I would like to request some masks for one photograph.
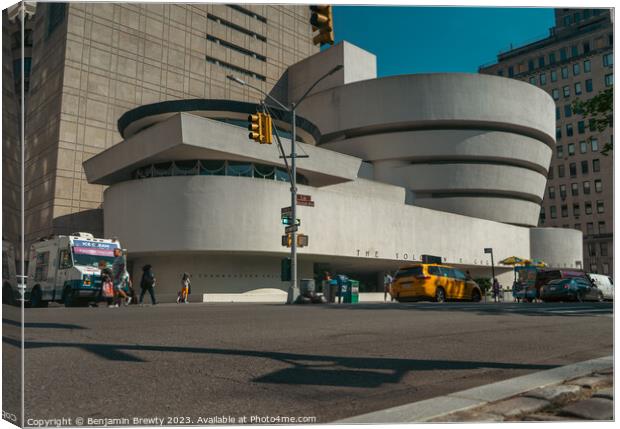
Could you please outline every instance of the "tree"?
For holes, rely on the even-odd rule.
[[[590,130],[594,132],[601,132],[613,126],[613,85],[590,99],[585,101],[575,100],[573,104],[573,110],[577,113],[582,115],[584,119],[588,120]],[[601,152],[605,157],[613,148],[613,139],[609,142],[605,144]]]

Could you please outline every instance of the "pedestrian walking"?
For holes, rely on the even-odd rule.
[[[106,260],[102,260],[99,262],[99,266],[102,283],[102,288],[101,295],[103,299],[108,305],[108,307],[112,307],[114,302],[113,272],[107,265]]]
[[[393,278],[389,272],[386,272],[384,278],[384,302],[387,302],[387,296],[389,292],[390,287],[393,281]],[[393,297],[391,297],[391,300],[393,300]]]
[[[155,276],[152,270],[152,266],[148,264],[142,267],[143,271],[140,285],[141,289],[141,293],[139,299],[139,304],[142,305],[144,296],[147,291],[151,297],[152,306],[157,304],[154,291],[156,280]]]
[[[493,296],[494,302],[498,302],[499,298],[500,290],[500,285],[497,279],[498,278],[494,278],[492,286]]]
[[[177,303],[183,302],[185,303],[189,303],[189,296],[191,293],[191,283],[189,274],[185,272],[182,277],[181,282],[181,290],[177,299]]]
[[[129,282],[129,276],[126,267],[126,258],[123,252],[120,248],[114,248],[114,254],[115,258],[112,266],[114,290],[116,299],[115,306],[119,306],[122,302],[126,305],[130,304],[132,299],[128,294]]]

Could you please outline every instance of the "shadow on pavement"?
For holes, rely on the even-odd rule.
[[[412,359],[372,357],[352,357],[244,350],[194,347],[109,344],[96,344],[57,342],[27,341],[25,345],[26,350],[49,348],[80,349],[112,361],[120,361],[147,363],[150,362],[129,353],[133,351],[159,353],[163,352],[237,356],[247,358],[270,359],[288,364],[291,366],[251,380],[258,383],[337,386],[374,388],[386,383],[398,383],[407,372],[424,371],[437,371],[489,369],[531,370],[544,370],[556,367],[552,365],[545,365],[514,363]],[[3,336],[3,342],[16,347],[20,347],[20,342]]]
[[[56,323],[34,322],[25,322],[25,328],[30,328],[53,329],[76,329],[80,330],[89,329],[82,326],[73,324]],[[10,319],[3,318],[1,323],[17,327],[21,327],[21,323]]]

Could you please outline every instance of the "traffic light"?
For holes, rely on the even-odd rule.
[[[267,114],[260,114],[258,115],[262,115],[262,120],[261,124],[263,128],[262,129],[262,137],[261,144],[272,144],[272,118]]]
[[[282,235],[282,246],[289,247],[289,249],[292,245],[292,233],[289,233],[285,235]]]
[[[312,12],[310,22],[314,31],[318,30],[320,33],[313,38],[313,44],[322,46],[329,43],[330,45],[334,45],[334,32],[332,6],[328,5],[309,6]]]
[[[262,133],[263,131],[263,117],[261,113],[257,113],[255,114],[251,114],[248,116],[248,120],[250,123],[248,126],[249,134],[249,138],[257,142],[262,143],[263,137]]]
[[[304,247],[308,246],[308,237],[307,235],[299,234],[297,236],[297,246],[300,247]]]

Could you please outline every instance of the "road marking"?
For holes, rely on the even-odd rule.
[[[599,358],[522,376],[438,397],[340,420],[334,423],[356,424],[361,423],[373,424],[402,423],[414,423],[427,422],[433,419],[457,412],[479,407],[488,403],[506,399],[529,391],[538,388],[559,384],[571,379],[588,375],[596,371],[604,370],[613,367],[613,356]]]

